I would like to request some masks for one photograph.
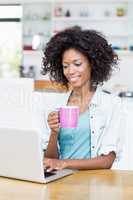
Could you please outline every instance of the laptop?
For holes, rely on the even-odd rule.
[[[44,171],[43,162],[43,153],[41,149],[41,139],[39,133],[35,130],[31,130],[8,128],[0,128],[0,176],[18,179],[35,182],[42,183],[47,183],[52,181],[74,173],[74,170],[66,169],[54,171],[49,173]]]
[[[32,103],[34,87],[34,82],[32,79],[26,78],[12,78],[8,79],[4,78],[6,79],[0,79],[0,127],[13,127],[11,128],[20,127],[31,127],[32,123],[32,118],[31,118],[33,111],[32,113],[33,107]]]

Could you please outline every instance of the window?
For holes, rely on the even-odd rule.
[[[0,78],[5,77],[3,78],[15,77],[19,77],[19,66],[21,65],[22,53],[22,21],[21,23],[22,15],[22,6],[20,5],[0,5]]]

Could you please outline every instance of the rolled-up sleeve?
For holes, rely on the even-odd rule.
[[[118,160],[122,151],[122,140],[121,129],[121,125],[123,122],[122,111],[122,107],[121,100],[116,98],[112,103],[111,101],[110,108],[107,110],[104,111],[109,113],[107,113],[107,119],[102,135],[101,133],[101,137],[97,153],[99,155],[106,155],[113,151],[116,155],[116,160]]]

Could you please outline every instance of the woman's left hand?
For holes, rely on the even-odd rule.
[[[45,157],[43,162],[44,168],[44,170],[45,168],[47,172],[51,172],[53,170],[60,170],[65,168],[66,166],[65,165],[65,161],[63,160],[55,159],[47,158]]]

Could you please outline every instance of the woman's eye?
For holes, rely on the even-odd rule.
[[[80,63],[75,63],[75,66],[80,66],[82,64]]]
[[[63,67],[64,69],[68,67],[67,65],[63,65]]]

